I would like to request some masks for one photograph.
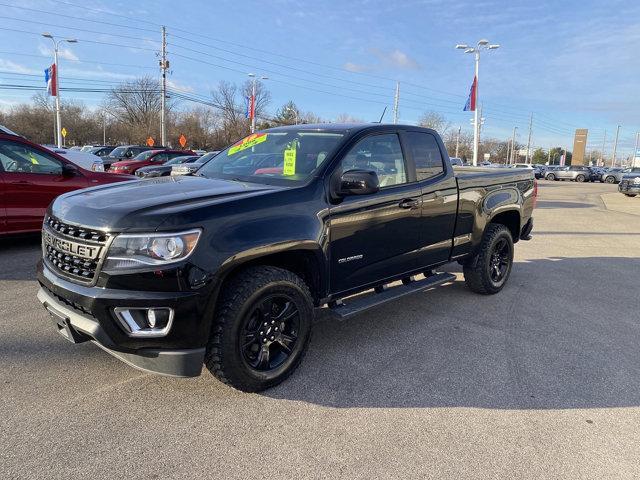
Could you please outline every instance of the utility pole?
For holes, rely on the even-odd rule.
[[[103,145],[106,145],[106,114],[103,110],[102,114],[103,128]]]
[[[527,147],[525,163],[530,163],[530,149],[532,130],[532,125],[533,113],[531,113],[530,116],[529,129]]]
[[[161,103],[161,142],[162,146],[167,146],[166,137],[166,72],[169,67],[169,62],[167,61],[166,42],[166,26],[161,26],[162,38],[162,45],[160,65],[161,73],[161,96],[162,94]]]
[[[456,140],[455,157],[458,158],[459,158],[458,153],[459,155],[459,139],[461,131],[461,127],[460,125],[457,131]]]
[[[604,160],[604,152],[606,140],[606,135],[607,133],[605,128],[604,132],[603,143],[602,149],[600,153],[599,166],[603,166],[605,165]]]
[[[547,165],[550,165],[551,157],[551,148],[553,147],[550,147],[548,151],[548,156]]]
[[[515,142],[516,132],[518,127],[514,125],[512,141],[511,145],[511,156],[509,160],[510,165],[511,164],[516,163],[514,162],[515,158]]]
[[[636,134],[634,151],[633,152],[631,162],[631,167],[636,167],[636,159],[638,148],[638,147],[640,140],[640,132],[637,132]]]
[[[612,158],[612,162],[611,166],[614,167],[615,167],[616,160],[616,156],[617,146],[620,128],[620,125],[618,125],[616,131],[615,141],[614,144]]]
[[[393,117],[393,123],[396,124],[398,123],[399,108],[400,86],[400,81],[396,82],[396,87],[394,100]]]

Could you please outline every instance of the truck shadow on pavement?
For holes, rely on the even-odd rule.
[[[310,351],[300,368],[287,382],[263,394],[269,397],[302,401],[324,406],[346,408],[371,407],[470,407],[504,409],[559,409],[640,406],[640,330],[637,273],[640,269],[640,258],[591,257],[587,258],[553,258],[516,262],[507,288],[495,296],[476,295],[467,290],[462,279],[429,292],[419,293],[370,311],[344,323],[325,316],[316,325]],[[451,271],[460,271],[453,264]]]

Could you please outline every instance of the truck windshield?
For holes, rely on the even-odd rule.
[[[250,182],[283,185],[292,185],[304,183],[310,179],[335,149],[343,137],[341,133],[302,129],[296,130],[259,132],[248,136],[232,145],[218,154],[198,170],[198,175],[210,178],[219,178]]]

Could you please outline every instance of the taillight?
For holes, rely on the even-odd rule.
[[[537,179],[534,178],[533,198],[533,205],[534,209],[536,207],[538,192],[538,184]]]

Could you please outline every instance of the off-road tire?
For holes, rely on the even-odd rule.
[[[313,300],[308,287],[302,279],[290,271],[270,266],[257,266],[249,268],[234,276],[224,285],[216,311],[205,358],[205,366],[220,381],[242,391],[249,392],[258,392],[277,385],[289,377],[298,366],[306,353],[310,339],[313,316]],[[239,340],[247,315],[263,297],[280,293],[284,293],[291,297],[299,312],[299,332],[293,352],[285,362],[273,371],[266,372],[254,370],[246,363],[241,350]]]
[[[500,292],[508,280],[512,268],[513,260],[513,239],[510,231],[505,225],[489,223],[486,228],[479,249],[476,255],[463,264],[463,271],[467,287],[473,292],[486,295],[493,294]],[[491,277],[491,265],[492,255],[496,246],[501,239],[505,239],[509,248],[509,254],[508,267],[504,276],[499,282],[493,281]]]

